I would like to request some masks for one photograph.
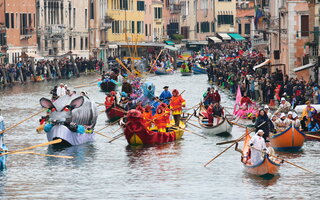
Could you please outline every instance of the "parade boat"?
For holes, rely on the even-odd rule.
[[[109,121],[109,122],[113,122],[116,121],[121,118],[124,117],[127,111],[124,108],[117,104],[113,104],[108,108],[106,110],[106,114]]]
[[[168,75],[173,74],[173,68],[167,68],[159,67],[155,66],[154,68],[153,66],[153,70],[156,75]]]
[[[185,124],[182,122],[180,122],[180,128],[172,126],[168,128],[168,132],[158,132],[157,129],[151,128],[152,129],[147,128],[142,117],[142,115],[139,111],[135,110],[130,110],[127,115],[127,120],[128,120],[125,126],[124,133],[125,136],[129,145],[147,145],[162,144],[175,141],[176,140],[181,139],[184,133],[183,128],[185,128]]]
[[[245,171],[250,174],[260,176],[273,176],[277,174],[280,166],[281,160],[277,160],[273,158],[267,154],[264,154],[262,161],[253,165],[251,164],[250,159],[250,150],[249,143],[251,138],[250,134],[247,133],[244,143],[244,146],[242,150],[241,162],[243,163],[245,167]]]
[[[244,119],[248,119],[250,120],[257,116],[258,111],[256,108],[256,104],[254,103],[250,105],[239,105],[242,103],[240,103],[242,98],[241,89],[240,91],[240,86],[238,86],[236,97],[236,102],[235,102],[233,114],[238,118]]]
[[[201,125],[203,133],[207,134],[208,135],[224,135],[224,134],[228,135],[231,133],[232,129],[232,125],[229,121],[225,116],[221,118],[217,124],[212,125],[208,124],[208,114],[203,104],[200,104],[200,108],[198,120],[200,125]]]
[[[290,127],[283,131],[277,131],[277,133],[275,134],[270,135],[271,143],[273,148],[278,151],[297,151],[301,149],[304,143],[306,137],[304,133],[300,131],[295,127],[294,126],[290,126]]]
[[[195,63],[193,67],[192,68],[193,73],[196,74],[207,74],[207,72],[206,68],[202,66],[198,63]]]
[[[52,102],[51,100],[44,98],[40,98],[40,104],[41,106],[50,110],[49,120],[47,122],[44,127],[44,130],[47,134],[47,138],[49,142],[56,139],[63,139],[62,143],[58,144],[59,146],[64,145],[68,146],[73,145],[79,145],[85,143],[90,142],[94,140],[95,134],[93,130],[96,123],[98,117],[96,104],[86,97],[76,95],[68,96],[70,95],[66,95],[59,97],[56,101]]]

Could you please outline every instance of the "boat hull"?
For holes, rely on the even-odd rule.
[[[265,155],[263,160],[262,162],[255,165],[248,165],[244,164],[245,168],[245,171],[250,174],[260,176],[274,175],[278,173],[280,165],[274,162],[270,159],[268,155]]]
[[[173,74],[173,70],[168,69],[170,70],[168,70],[157,67],[158,68],[154,69],[154,73],[157,75],[168,75]]]
[[[52,127],[52,129],[48,132],[47,133],[47,137],[48,141],[51,141],[57,139],[62,139],[64,145],[78,145],[94,141],[95,135],[94,133],[88,134],[85,133],[83,134],[78,133],[70,131],[66,126],[62,125],[56,125]]]
[[[206,68],[203,67],[198,64],[193,67],[192,68],[193,73],[196,74],[207,74]]]
[[[116,121],[121,118],[125,116],[126,111],[121,106],[117,105],[114,105],[114,104],[106,110],[106,114],[109,121],[109,122],[113,122]]]
[[[276,133],[278,134],[271,135],[270,140],[271,138],[271,144],[274,149],[278,151],[297,151],[301,149],[304,143],[305,139],[305,134],[301,132],[296,128],[291,126],[289,128],[282,132]]]
[[[139,125],[132,123],[131,124],[129,120],[124,130],[124,134],[129,145],[147,145],[162,144],[175,141],[181,139],[183,135],[184,131],[182,129],[178,129],[173,127],[170,128],[170,131],[166,132],[158,132],[155,130],[150,130],[144,126]],[[181,124],[183,124],[182,121]]]

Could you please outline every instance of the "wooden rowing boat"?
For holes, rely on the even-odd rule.
[[[161,67],[154,67],[154,69],[153,69],[155,74],[158,75],[166,75],[173,74],[173,69],[171,68],[166,69]]]
[[[272,176],[278,173],[281,161],[270,158],[268,154],[265,154],[262,161],[253,165],[251,164],[250,159],[250,150],[249,143],[251,138],[250,134],[247,134],[247,135],[244,142],[244,146],[242,150],[241,162],[243,163],[245,167],[245,171],[250,174],[260,176],[265,176],[272,175]]]
[[[270,135],[271,143],[272,147],[276,150],[279,151],[297,151],[301,149],[304,143],[305,139],[305,134],[297,129],[296,127],[292,126],[289,127],[289,128],[283,131],[278,131],[278,133]]]
[[[176,140],[181,139],[184,133],[183,128],[185,128],[184,122],[180,122],[180,127],[183,129],[175,128],[177,127],[172,127],[168,128],[168,132],[159,132],[155,129],[148,129],[145,125],[142,117],[140,112],[136,110],[130,110],[127,116],[128,116],[128,120],[125,126],[124,133],[125,136],[129,145],[147,145],[162,144],[175,141]]]
[[[198,120],[200,125],[201,125],[203,133],[207,134],[208,135],[217,135],[230,134],[232,130],[232,125],[229,121],[225,116],[220,119],[218,123],[218,124],[213,125],[209,125],[208,122],[207,112],[203,104],[201,102],[200,107],[200,108]]]
[[[124,108],[117,104],[112,104],[112,106],[111,106],[107,109],[106,110],[106,114],[109,121],[109,122],[113,122],[116,121],[121,118],[124,117],[127,111]]]

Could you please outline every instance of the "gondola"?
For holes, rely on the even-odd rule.
[[[272,158],[267,154],[264,155],[262,161],[253,165],[250,162],[250,150],[249,143],[251,138],[250,134],[247,133],[244,143],[244,146],[242,150],[241,162],[244,164],[245,170],[248,173],[253,175],[262,176],[273,176],[278,173],[281,161]]]
[[[167,132],[158,132],[157,129],[152,128],[150,129],[147,128],[144,123],[140,112],[136,110],[130,110],[127,116],[127,122],[124,129],[124,134],[129,145],[149,145],[162,144],[175,141],[176,140],[181,139],[184,133],[183,128],[185,128],[185,124],[182,122],[180,122],[180,128],[176,127],[173,126],[169,127]]]
[[[121,118],[124,117],[127,111],[124,108],[117,104],[112,104],[112,106],[111,106],[107,109],[106,110],[106,114],[109,121],[109,122],[113,122],[116,121]]]
[[[277,133],[275,134],[270,135],[271,143],[273,148],[278,151],[297,151],[301,149],[304,143],[306,135],[295,127],[294,126],[290,126],[290,127],[283,131],[277,131]]]
[[[207,134],[208,135],[217,135],[230,134],[232,130],[232,125],[229,121],[225,116],[220,119],[218,124],[217,124],[213,126],[208,124],[207,112],[203,104],[201,102],[200,107],[200,108],[198,120],[200,125],[201,125],[203,133]]]

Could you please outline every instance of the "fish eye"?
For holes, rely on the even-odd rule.
[[[55,112],[56,110],[56,108],[53,108],[52,107],[51,112]]]

